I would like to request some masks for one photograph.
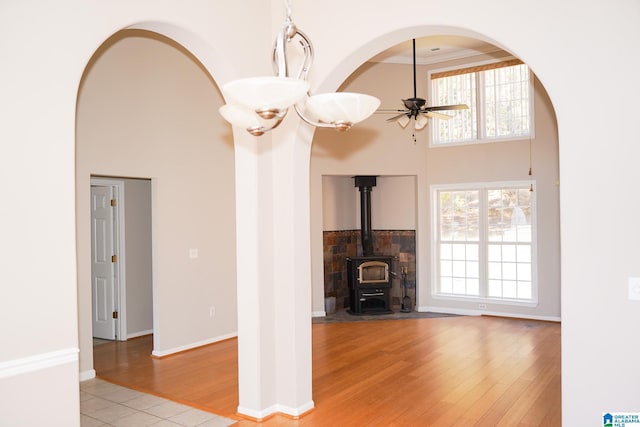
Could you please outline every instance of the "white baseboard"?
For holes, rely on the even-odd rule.
[[[92,370],[84,371],[80,372],[79,378],[81,382],[93,379],[96,377],[96,372],[94,369],[90,369]]]
[[[313,311],[312,313],[312,317],[326,317],[327,313],[324,311]]]
[[[0,362],[0,378],[7,378],[48,368],[69,363],[77,363],[79,351],[76,347],[29,356],[18,359]]]
[[[479,311],[470,309],[448,308],[439,307],[423,306],[419,306],[421,307],[416,307],[416,311],[421,312],[430,312],[437,313],[452,314],[473,316],[477,316],[483,314]]]
[[[285,414],[294,417],[299,416],[314,408],[315,405],[313,401],[309,401],[299,407],[295,408],[284,405],[276,404],[269,407],[263,410],[255,410],[239,406],[238,405],[237,411],[238,413],[255,419],[260,420],[277,413]]]
[[[162,357],[203,346],[231,338],[237,337],[237,331],[232,333],[228,334],[197,342],[177,347],[170,349],[160,351],[154,350],[152,352],[152,356],[158,357]]]
[[[129,334],[127,334],[127,340],[130,339],[139,337],[147,335],[153,334],[153,329],[149,329],[151,330],[142,331]]]
[[[422,307],[417,307],[415,311],[422,312],[427,312],[444,313],[461,315],[476,316],[486,315],[489,316],[504,317],[525,319],[547,321],[560,322],[562,318],[554,316],[546,316],[530,315],[518,313],[498,312],[482,310],[468,309],[453,308],[435,307],[426,306]]]

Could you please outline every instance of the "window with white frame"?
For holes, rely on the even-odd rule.
[[[528,67],[516,58],[508,61],[472,66],[459,69],[431,72],[432,105],[467,104],[469,110],[457,110],[450,120],[433,120],[432,145],[465,144],[494,140],[518,138],[531,136],[531,131],[533,104],[531,73]]]
[[[432,187],[434,214],[434,246],[433,250],[434,294],[438,296],[470,298],[508,302],[535,303],[537,299],[537,290],[534,278],[536,269],[535,244],[535,197],[529,183],[515,182],[445,186]]]

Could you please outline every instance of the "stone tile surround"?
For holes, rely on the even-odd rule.
[[[324,265],[324,281],[325,297],[335,296],[337,309],[349,306],[349,301],[347,281],[346,258],[350,256],[358,256],[362,255],[360,239],[361,230],[345,230],[341,231],[323,231]],[[391,297],[391,303],[393,307],[399,307],[402,299],[401,274],[401,267],[407,267],[407,277],[408,293],[415,305],[416,259],[416,235],[415,230],[372,230],[374,251],[375,255],[393,256],[394,260],[391,269],[398,274],[393,277]]]

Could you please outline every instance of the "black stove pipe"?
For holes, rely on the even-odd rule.
[[[355,176],[355,186],[359,188],[360,194],[361,231],[362,256],[373,256],[373,240],[371,218],[371,194],[372,188],[376,186],[376,176]]]

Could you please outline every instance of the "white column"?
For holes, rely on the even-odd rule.
[[[277,330],[276,351],[278,401],[281,406],[279,411],[292,415],[299,415],[315,406],[312,400],[311,339],[311,292],[310,193],[310,153],[312,130],[304,124],[297,133],[290,132],[283,138],[274,143],[273,160],[274,195],[274,245],[275,317]]]
[[[238,333],[239,412],[257,418],[261,417],[261,409],[274,402],[269,400],[269,373],[263,360],[272,357],[269,347],[264,344],[265,340],[273,339],[273,329],[269,327],[274,321],[269,318],[267,297],[272,286],[272,280],[261,264],[261,232],[268,223],[269,209],[263,209],[260,203],[260,194],[266,190],[260,187],[260,163],[259,144],[270,146],[270,139],[259,140],[239,131],[234,131],[235,148],[236,222]]]
[[[311,304],[309,189],[309,164],[311,132],[305,128],[302,136],[296,136],[291,126],[287,127],[285,122],[280,129],[259,138],[242,135],[235,131],[237,248],[239,375],[239,413],[260,419],[278,411],[291,415],[300,415],[313,407],[311,392]]]

